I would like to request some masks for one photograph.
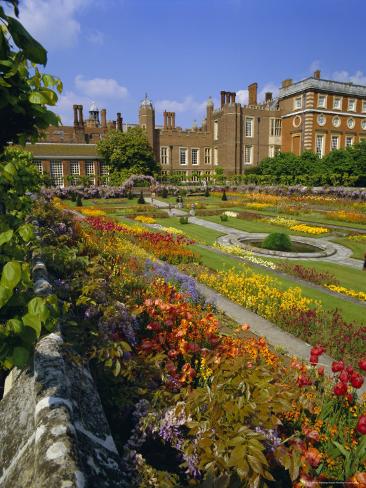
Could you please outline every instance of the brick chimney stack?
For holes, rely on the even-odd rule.
[[[272,99],[272,92],[266,92],[265,95],[265,102],[267,103],[271,101]]]
[[[321,70],[316,70],[315,72],[314,70],[313,76],[314,78],[319,79],[320,79],[321,72],[319,71]]]
[[[225,99],[226,93],[225,91],[221,91],[220,93],[221,97],[221,109],[225,104]]]
[[[163,128],[166,129],[167,129],[167,111],[164,111],[163,114],[164,121],[163,124]]]
[[[171,128],[174,129],[175,129],[175,112],[171,112]]]
[[[74,125],[73,123],[74,127],[75,127],[79,126],[78,115],[78,105],[73,105],[74,119]]]
[[[84,126],[83,111],[83,105],[78,105],[79,119],[79,126],[82,127]]]
[[[248,90],[249,94],[248,101],[249,105],[257,105],[257,89],[258,85],[257,83],[253,83],[248,86]]]
[[[291,79],[285,79],[287,80],[283,80],[282,83],[282,88],[286,88],[292,85],[293,84],[293,80]]]
[[[105,129],[107,128],[107,120],[106,109],[102,108],[104,109],[101,109],[101,126],[104,130]]]
[[[121,113],[117,113],[117,124],[116,128],[118,132],[119,130],[121,133],[123,129],[122,128],[123,120],[121,116]]]

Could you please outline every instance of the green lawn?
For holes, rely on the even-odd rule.
[[[224,226],[231,227],[235,229],[253,233],[267,233],[278,232],[293,235],[297,235],[307,237],[324,237],[330,234],[328,233],[319,235],[307,234],[300,232],[291,231],[285,227],[258,221],[244,220],[237,218],[233,217],[229,217],[227,222],[221,222],[220,216],[209,216],[207,217],[199,217],[199,218],[224,225]]]
[[[359,242],[345,238],[337,238],[331,240],[351,249],[352,251],[352,256],[353,258],[363,260],[366,252],[366,243]]]
[[[157,223],[162,225],[168,227],[170,226],[181,230],[190,238],[199,242],[206,244],[211,245],[215,242],[217,238],[224,235],[218,232],[192,223],[186,224],[181,224],[179,221],[179,217],[170,217],[162,219],[156,219]]]
[[[359,324],[365,324],[366,308],[360,305],[345,301],[340,298],[329,295],[320,291],[305,286],[301,286],[289,278],[278,277],[269,270],[263,270],[249,266],[256,274],[263,274],[272,276],[277,280],[281,289],[286,289],[289,287],[301,287],[303,295],[314,300],[320,301],[325,309],[330,310],[339,309],[346,321],[353,321]],[[229,256],[219,255],[212,251],[195,245],[191,247],[201,255],[202,263],[209,268],[218,271],[226,271],[233,268],[239,271],[243,268],[243,264]]]

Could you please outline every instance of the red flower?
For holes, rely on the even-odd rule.
[[[313,353],[310,357],[310,362],[312,365],[316,365],[317,364],[319,359],[318,356],[319,355],[314,355]]]
[[[361,434],[365,435],[366,433],[366,415],[361,415],[359,419],[357,425],[357,431]]]
[[[352,366],[348,366],[346,367],[346,371],[350,376],[354,371],[354,370]]]
[[[345,383],[339,382],[334,386],[333,391],[335,395],[340,396],[345,395],[347,392],[347,386]]]
[[[347,383],[349,379],[349,378],[348,374],[346,370],[343,370],[339,376],[339,380],[343,383]]]
[[[310,447],[305,453],[305,457],[306,461],[310,464],[311,467],[316,468],[320,463],[322,458],[322,454],[316,448],[312,447]]]
[[[325,370],[324,366],[322,366],[318,368],[318,373],[320,376],[324,376],[324,372]]]
[[[356,372],[352,374],[350,381],[353,387],[357,389],[361,387],[363,385],[364,381],[364,380],[363,376]]]
[[[309,377],[308,377],[304,374],[302,374],[297,380],[299,387],[311,385],[312,383],[312,382]]]
[[[332,371],[335,372],[339,372],[344,370],[344,362],[342,361],[334,361],[332,364]]]
[[[310,352],[310,355],[313,356],[318,356],[322,355],[325,351],[325,348],[322,346],[318,345],[314,347],[313,346]]]
[[[364,371],[366,371],[366,358],[364,358],[360,360],[358,364],[360,369]]]
[[[348,394],[347,395],[347,399],[349,403],[353,403],[354,399],[354,395],[350,393]]]

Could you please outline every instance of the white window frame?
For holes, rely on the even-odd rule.
[[[353,146],[354,142],[354,136],[345,136],[345,146],[346,148],[349,147]]]
[[[254,137],[254,117],[248,117],[245,117],[245,137],[249,137],[250,138]],[[251,128],[250,129],[250,130],[247,129]],[[249,122],[249,126],[248,124]]]
[[[191,148],[191,164],[194,165],[199,165],[200,163],[200,152],[199,148]],[[195,150],[196,152],[196,162],[194,162],[193,153]]]
[[[295,110],[298,110],[302,108],[303,104],[303,99],[302,95],[294,98],[294,105],[293,105]]]
[[[253,145],[245,145],[244,148],[244,161],[243,161],[245,165],[249,165],[253,164]]]
[[[362,113],[366,113],[366,100],[362,100]]]
[[[333,109],[338,110],[342,110],[342,105],[343,97],[335,96],[333,96]],[[336,104],[336,100],[340,101],[339,102],[339,106],[337,108]]]
[[[357,104],[356,99],[353,98],[349,98],[348,101],[348,111],[356,112],[356,108]],[[351,107],[351,104],[353,101],[354,105],[352,109]]]
[[[318,105],[317,103],[318,108],[327,108],[327,95],[322,94],[318,94]],[[321,105],[320,101],[321,99],[325,101]]]
[[[218,166],[217,165],[219,164],[218,159],[218,149],[216,146],[214,149],[214,165]]]
[[[188,165],[188,149],[185,147],[179,147],[179,165]],[[184,162],[181,161],[183,161],[182,157],[184,154]]]
[[[80,176],[80,162],[78,161],[70,161],[70,175],[73,176]],[[75,168],[77,168],[77,171],[75,171]]]
[[[212,154],[211,148],[207,147],[205,147],[204,150],[204,163],[208,165],[211,164],[211,152]]]
[[[316,155],[317,153],[320,157],[321,159],[324,155],[325,141],[325,134],[316,134],[315,145]],[[321,138],[321,146],[318,146],[318,139]]]
[[[102,161],[101,163],[100,161],[100,175],[103,176],[109,176],[109,167],[107,163]]]
[[[281,136],[282,126],[282,120],[279,118],[270,118],[270,136],[273,137],[279,137]]]
[[[340,147],[340,137],[341,136],[332,134],[331,137],[331,150],[338,150]],[[336,144],[334,147],[333,142],[335,140],[336,140]]]
[[[63,162],[59,160],[51,160],[50,163],[50,175],[54,186],[64,187],[64,177],[63,166]]]
[[[218,120],[214,120],[214,126],[213,124],[214,132],[214,140],[218,140]]]
[[[44,174],[44,170],[42,161],[40,160],[35,160],[34,163],[37,169],[40,174]]]
[[[161,146],[160,151],[160,163],[163,165],[168,165],[169,163],[169,150],[168,146]]]

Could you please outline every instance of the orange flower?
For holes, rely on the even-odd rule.
[[[305,453],[304,457],[307,462],[311,467],[316,468],[320,463],[322,459],[322,455],[319,451],[319,450],[313,447],[310,447]]]

